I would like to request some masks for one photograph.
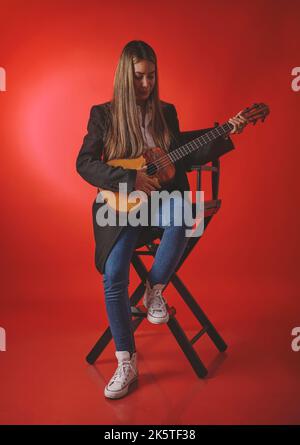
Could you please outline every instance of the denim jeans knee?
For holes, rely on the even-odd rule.
[[[186,228],[184,213],[187,206],[192,204],[183,196],[180,191],[172,192],[169,197],[167,197],[159,202],[159,206],[155,208],[154,215],[154,224],[162,228],[171,227],[181,227]]]
[[[124,298],[124,294],[126,294],[129,282],[128,277],[124,277],[123,279],[117,279],[120,278],[108,276],[105,273],[103,280],[105,295],[105,299],[110,301],[115,299],[119,300]]]

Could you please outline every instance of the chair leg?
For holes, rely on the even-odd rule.
[[[146,281],[148,273],[146,268],[144,264],[135,252],[132,257],[132,262],[133,266],[141,279],[141,280]]]
[[[173,334],[182,350],[185,355],[196,373],[198,377],[205,377],[208,372],[204,365],[200,359],[198,354],[194,349],[190,341],[186,335],[174,315],[169,320],[167,324],[170,330]],[[137,255],[134,255],[132,263],[140,277],[144,280],[147,276],[147,271],[143,263]]]
[[[224,352],[227,348],[227,345],[221,336],[213,325],[185,286],[175,273],[170,280],[185,302],[198,320],[204,328],[214,344],[220,352]]]
[[[144,318],[140,317],[137,318],[132,321],[132,324],[134,332],[135,332],[141,323],[143,322]]]
[[[227,349],[227,345],[221,336],[217,331],[204,312],[200,307],[186,287],[175,273],[170,280],[180,295],[201,324],[205,329],[207,333],[219,351],[223,352]],[[147,276],[147,270],[142,262],[139,257],[135,253],[132,263],[140,277],[144,280]]]
[[[200,359],[198,354],[194,349],[190,341],[186,335],[174,315],[169,320],[167,324],[170,330],[176,339],[180,347],[190,363],[198,377],[202,378],[206,376],[208,372],[206,368]]]
[[[86,357],[86,361],[90,364],[94,364],[97,359],[111,340],[112,336],[110,328],[108,327],[100,338]]]
[[[145,285],[142,281],[135,290],[130,298],[130,302],[131,306],[136,306],[139,302],[143,295],[145,291]]]

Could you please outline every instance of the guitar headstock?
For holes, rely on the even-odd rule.
[[[249,107],[248,107],[241,112],[242,116],[246,119],[247,119],[248,123],[253,123],[254,126],[258,120],[264,121],[267,116],[270,112],[269,108],[266,104],[262,103],[256,103]]]

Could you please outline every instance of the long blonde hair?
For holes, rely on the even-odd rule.
[[[157,58],[155,52],[147,43],[137,40],[133,40],[126,44],[122,51],[116,70],[114,79],[113,96],[110,107],[110,115],[109,124],[104,142],[104,158],[107,160],[118,158],[133,158],[141,155],[143,151],[144,141],[140,127],[134,84],[134,64],[141,60],[146,60],[152,62],[155,66],[155,83],[152,92],[147,100],[152,110],[152,117],[149,129],[155,144],[167,152],[170,146],[171,136],[163,114],[161,103],[159,97],[159,92],[157,62]]]

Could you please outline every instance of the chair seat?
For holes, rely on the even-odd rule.
[[[156,240],[161,238],[163,234],[163,229],[157,228],[159,227],[144,227],[139,238],[136,245],[136,249],[152,243]]]

